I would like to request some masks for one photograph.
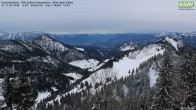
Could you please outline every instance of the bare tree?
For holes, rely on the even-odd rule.
[[[107,69],[103,69],[98,71],[91,75],[91,79],[93,84],[96,85],[94,84],[99,83],[103,85],[115,79],[115,78],[117,74],[118,73],[114,71],[110,68],[105,68]]]
[[[100,102],[103,106],[104,104],[104,110],[107,110],[107,103],[108,97],[108,93],[111,92],[112,87],[111,86],[107,86],[113,81],[114,81],[117,74],[118,73],[114,71],[110,68],[105,68],[107,69],[103,69],[98,71],[91,75],[92,84],[94,85],[97,92],[98,97],[97,95],[97,97],[101,99],[101,102]],[[96,87],[97,85],[97,89]]]

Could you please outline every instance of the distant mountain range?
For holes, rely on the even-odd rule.
[[[53,38],[65,44],[76,46],[95,46],[107,48],[113,48],[122,45],[127,42],[131,41],[136,42],[142,44],[147,44],[151,42],[153,42],[166,37],[170,37],[183,40],[185,44],[189,44],[195,47],[196,45],[196,32],[191,32],[187,33],[135,33],[115,34],[54,34],[46,33],[47,34]],[[5,40],[12,39],[12,40],[16,39],[21,40],[30,41],[39,36],[43,34],[44,34],[44,32],[0,32],[0,40]]]

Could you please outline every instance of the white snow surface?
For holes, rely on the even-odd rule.
[[[5,98],[2,96],[0,96],[0,100],[3,100]]]
[[[105,63],[109,61],[111,59],[107,59],[103,61]]]
[[[74,78],[74,81],[72,82],[74,82],[79,79],[82,78],[82,77],[83,76],[78,73],[66,73],[63,75],[69,76]]]
[[[123,85],[124,95],[126,96],[129,92],[129,90],[127,86],[125,85]]]
[[[66,96],[69,92],[69,94],[75,93],[79,93],[84,90],[86,89],[86,87],[82,88],[81,88],[78,86],[73,89],[69,91],[65,94]]]
[[[36,100],[38,103],[45,98],[46,98],[52,94],[49,92],[38,92],[38,96]]]
[[[135,49],[138,45],[138,44],[131,41],[127,43],[126,43],[120,47],[120,50],[123,51],[131,50]]]
[[[55,99],[56,102],[58,99],[59,104],[61,104],[60,100],[62,96],[58,95],[57,96]]]
[[[148,74],[150,79],[150,87],[154,86],[158,77],[158,72],[152,67],[151,67]]]
[[[135,48],[128,46],[123,47],[125,48],[121,48],[121,51],[132,50]]]
[[[86,60],[79,60],[68,63],[74,66],[81,67],[79,68],[85,69],[94,67],[100,62],[94,59],[90,59]]]
[[[75,48],[81,51],[85,51],[84,48]]]
[[[4,99],[2,95],[2,86],[3,78],[0,78],[0,100],[3,100]]]
[[[88,71],[92,71],[90,72],[94,71],[98,69],[110,60],[108,59],[105,60],[101,63],[99,63],[96,65],[90,68]]]
[[[124,57],[117,62],[114,62],[113,65],[113,70],[118,72],[117,77],[120,78],[128,75],[128,71],[130,70],[131,71],[134,69],[138,68],[140,64],[146,61],[152,57],[159,54],[163,54],[164,50],[161,50],[161,46],[155,44],[151,44],[145,47],[141,50],[133,51],[135,52],[130,52],[129,55]]]
[[[58,89],[55,88],[57,87],[51,87],[51,88],[54,92],[58,90]]]
[[[77,73],[69,73],[67,74],[65,75],[68,76],[75,78],[73,79],[79,79],[83,76]]]
[[[164,39],[167,41],[178,51],[178,45],[177,41],[176,41],[173,39],[168,37]]]
[[[0,78],[0,83],[4,82],[3,81],[3,78]]]
[[[53,100],[52,100],[48,102],[47,102],[46,106],[48,106],[48,104],[52,104],[53,106]]]
[[[62,73],[62,74],[73,78],[75,79],[70,82],[73,83],[77,80],[83,78],[81,77],[83,76],[78,73]]]

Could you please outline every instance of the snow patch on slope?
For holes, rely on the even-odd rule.
[[[67,74],[65,75],[68,76],[75,78],[73,79],[79,79],[83,76],[77,73],[69,73]]]
[[[4,97],[2,96],[0,96],[0,100],[4,100]]]
[[[75,48],[81,51],[86,51],[82,48]]]
[[[0,78],[0,83],[4,82],[3,81],[3,78]]]
[[[132,50],[138,47],[138,44],[131,41],[127,43],[126,43],[120,47],[120,50],[123,51]]]
[[[98,69],[110,60],[108,59],[105,60],[101,63],[99,63],[96,65],[90,68],[88,71],[94,71]]]
[[[68,73],[64,74],[64,75],[74,78],[74,80],[70,82],[73,83],[77,80],[82,78],[82,75],[81,75],[77,73],[69,73],[67,74]]]
[[[38,103],[45,98],[46,98],[52,94],[49,92],[38,92],[38,96],[36,100]]]
[[[167,41],[178,51],[178,44],[174,39],[170,38],[168,38],[168,37],[164,39]]]
[[[22,52],[26,50],[32,50],[32,48],[28,46],[25,42],[19,41],[21,42],[17,41],[19,42],[7,41],[3,41],[2,43],[1,41],[0,50],[2,50],[10,52],[14,52],[12,53],[17,52]]]
[[[0,78],[0,100],[3,100],[4,98],[2,95],[2,86],[3,78]]]
[[[131,50],[135,49],[133,47],[127,46],[123,48],[121,48],[121,51]]]
[[[51,87],[51,88],[54,92],[58,90],[58,89],[55,88],[57,87]]]
[[[91,59],[87,60],[79,60],[68,63],[74,66],[81,67],[79,68],[85,69],[94,67],[100,62],[94,59]]]
[[[146,46],[141,50],[139,50],[132,52],[129,53],[129,58],[137,60],[143,58],[145,58],[146,56],[147,59],[153,56],[158,54],[162,54],[164,51],[161,46],[162,45],[154,44],[149,44],[151,45]]]
[[[76,87],[73,89],[67,92],[65,95],[74,93],[75,95],[75,93],[79,93],[86,89],[86,87],[82,88],[81,89],[78,85],[78,87]]]
[[[150,79],[150,86],[151,88],[154,84],[155,86],[156,81],[158,77],[158,72],[152,67],[151,67],[148,74]]]

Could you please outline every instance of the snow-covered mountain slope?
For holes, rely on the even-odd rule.
[[[32,47],[25,42],[23,41],[21,41],[17,40],[19,41],[13,40],[8,40],[6,41],[1,41],[0,44],[0,50],[3,50],[9,52],[14,52],[12,53],[17,52],[19,52],[28,51],[26,50],[31,51],[32,49]]]
[[[119,78],[123,76],[127,76],[129,71],[136,70],[140,65],[142,63],[146,61],[154,56],[165,53],[164,52],[166,47],[164,46],[168,45],[168,47],[174,48],[173,51],[175,50],[178,51],[183,45],[182,41],[181,40],[177,40],[167,37],[167,38],[157,41],[157,42],[146,45],[141,48],[137,49],[126,54],[122,57],[116,61],[115,60],[111,63],[113,63],[112,69],[118,72],[118,75],[117,75]]]
[[[179,33],[179,34],[186,37],[196,37],[196,31],[192,32]]]
[[[134,69],[134,75],[135,79],[134,80],[138,85],[142,84],[143,79],[141,78],[145,78],[145,82],[147,78],[149,83],[150,87],[154,86],[158,77],[159,69],[159,63],[161,63],[162,57],[163,59],[162,55],[166,49],[166,48],[170,48],[172,50],[172,54],[176,55],[177,57],[178,50],[182,50],[180,48],[181,46],[177,46],[176,50],[175,46],[169,41],[173,40],[177,42],[175,43],[178,45],[178,41],[174,39],[170,38],[170,40],[163,39],[159,40],[159,41],[144,45],[132,50],[122,51],[116,56],[108,60],[108,59],[103,62],[104,63],[101,62],[96,66],[91,67],[95,70],[90,72],[92,72],[89,77],[85,78],[81,78],[80,75],[75,72],[75,74],[71,73],[64,76],[71,76],[75,78],[71,82],[75,84],[73,87],[67,91],[57,95],[53,98],[56,101],[60,101],[60,98],[64,97],[69,94],[76,93],[82,93],[86,90],[92,94],[97,93],[95,92],[99,90],[104,86],[102,85],[98,85],[94,82],[98,82],[97,84],[99,84],[99,82],[99,78],[95,79],[96,75],[100,75],[104,78],[105,77],[105,79],[101,80],[106,82],[106,77],[103,75],[107,75],[107,73],[108,69],[111,73],[116,74],[118,80],[122,77],[126,78],[129,77],[133,69]],[[70,62],[71,65],[73,65],[77,66],[81,68],[85,68],[85,65],[89,64],[89,66],[93,66],[88,61],[89,60],[80,60],[76,61]],[[89,84],[91,84],[92,88],[87,88],[85,85],[86,81]],[[76,84],[74,83],[76,79],[80,79],[81,82],[80,82]],[[49,104],[53,103],[51,99],[45,102]],[[101,83],[104,84],[108,84],[111,82],[110,81],[106,83]]]
[[[131,50],[118,55],[114,58],[111,59],[105,64],[97,71],[98,73],[102,71],[106,68],[111,68],[111,70],[117,73],[117,78],[119,78],[127,76],[130,74],[130,71],[135,70],[143,63],[150,59],[154,57],[154,56],[161,55],[164,53],[166,45],[169,46],[174,46],[172,45],[168,45],[171,43],[163,39],[156,42],[149,44],[146,45],[137,49],[131,51]],[[149,75],[155,78],[157,76],[153,74],[151,74]],[[88,77],[90,78],[86,79],[87,81],[91,82],[90,79],[92,78]],[[155,83],[153,83],[154,81],[153,80],[151,84],[153,85]],[[151,69],[152,72],[156,70]],[[175,47],[174,48],[175,50]]]
[[[92,84],[93,88],[95,86],[93,82],[95,82],[97,81],[94,81],[94,77],[96,77],[96,75],[100,75],[104,77],[104,76],[107,72],[108,69],[112,74],[116,75],[119,80],[122,77],[129,76],[133,69],[135,75],[139,73],[142,75],[142,74],[146,74],[149,78],[149,81],[150,87],[154,86],[158,77],[159,68],[159,64],[161,61],[161,57],[166,49],[167,48],[169,47],[174,53],[172,54],[176,55],[175,52],[176,52],[176,48],[171,45],[167,40],[163,39],[156,42],[148,44],[134,50],[130,51],[123,52],[117,56],[109,60],[102,66],[96,71],[89,76],[89,77],[82,81],[82,83],[85,83],[86,81]],[[76,87],[66,93],[66,94],[71,93],[77,93],[82,91],[86,89],[84,86],[84,88],[80,88],[80,87],[78,84]],[[90,90],[92,94],[96,91],[94,88],[90,89]],[[141,69],[141,65],[143,65],[142,67]],[[178,49],[180,48],[179,46]]]
[[[8,63],[8,62],[12,63],[20,67],[26,64],[27,65],[25,69],[34,73],[38,72],[38,73],[42,72],[46,70],[52,72],[52,70],[60,72],[76,72],[81,73],[83,70],[77,67],[71,65],[66,62],[67,61],[73,61],[83,59],[85,59],[87,55],[81,51],[76,49],[73,47],[66,45],[63,44],[55,40],[51,39],[47,35],[43,35],[41,36],[35,40],[29,42],[25,41],[17,40],[5,40],[0,42],[0,61],[2,64],[0,65],[0,69],[4,68],[5,66],[12,65]]]
[[[105,72],[106,71],[110,70],[110,72],[115,73],[118,79],[122,77],[124,77],[130,75],[130,73],[128,73],[134,69],[135,71],[140,65],[141,64],[145,62],[151,58],[157,55],[162,54],[165,50],[164,44],[163,43],[159,43],[155,42],[156,43],[149,44],[137,49],[124,54],[111,59],[107,61],[108,62],[102,65],[95,73],[91,74],[91,76],[81,82],[85,83],[84,82],[86,81],[90,83],[94,82],[92,81],[95,74],[101,74]],[[78,92],[76,88],[70,91],[71,92]]]
[[[60,42],[53,39],[48,35],[44,34],[32,41],[32,44],[39,47],[40,48],[44,51],[48,53],[49,54],[51,54],[56,57],[62,60],[67,63],[71,61],[87,59],[89,58],[87,54],[86,54],[82,51],[68,45],[66,45]]]
[[[29,41],[43,34],[43,32],[0,32],[0,40],[22,40]]]
[[[134,50],[135,49],[139,47],[139,44],[131,41],[129,42],[128,42],[124,44],[121,46],[120,47],[120,51]]]
[[[98,65],[97,64],[100,62],[94,59],[89,59],[87,60],[79,60],[71,62],[69,64],[79,67],[83,69],[89,69],[94,67]]]
[[[35,88],[39,91],[38,98],[35,100],[39,102],[45,98],[51,95],[51,91],[55,89],[56,87],[55,91],[57,91],[61,89],[66,85],[68,86],[84,77],[84,74],[88,76],[89,72],[85,70],[75,66],[68,64],[68,60],[69,61],[81,60],[87,58],[87,54],[82,51],[68,45],[62,44],[62,43],[52,39],[46,35],[43,35],[38,38],[32,41],[10,40],[5,40],[0,42],[0,76],[2,76],[2,70],[6,67],[14,67],[14,73],[16,73],[16,76],[19,71],[23,71],[29,73],[31,81],[36,81]],[[0,100],[2,98],[1,94],[0,96]],[[67,74],[62,74],[62,73],[66,73]]]
[[[29,43],[24,41],[16,40],[5,40],[0,42],[0,57],[1,61],[5,61],[10,60],[12,62],[43,62],[50,63],[55,65],[59,65],[57,64],[61,62],[60,61],[47,53],[43,51],[39,48],[37,48],[33,46]]]
[[[49,52],[52,51],[57,51],[61,52],[69,50],[70,49],[63,44],[55,40],[54,40],[47,35],[45,34],[44,34],[34,40],[34,44],[35,43],[39,46],[45,50]]]
[[[133,70],[134,68],[134,70],[139,67],[140,64],[146,61],[154,56],[160,54],[164,54],[162,53],[166,50],[162,47],[164,46],[160,44],[152,44],[145,46],[140,50],[138,50],[131,52],[127,55],[126,55],[117,61],[115,61],[114,60],[112,69],[118,73],[117,75],[119,78],[122,77],[129,75],[128,72]]]
[[[172,38],[166,37],[165,40],[169,43],[178,51],[178,48],[184,47],[182,46],[184,45],[182,40],[178,40],[178,41]]]
[[[36,57],[38,58],[39,55],[40,59],[42,57],[44,57],[48,55],[48,54],[41,50],[41,49],[33,47],[33,46],[28,43],[24,41],[16,40],[8,40],[4,41],[1,41],[0,44],[0,58],[3,60],[9,59],[10,60],[16,60],[25,61],[26,59],[30,59]]]

